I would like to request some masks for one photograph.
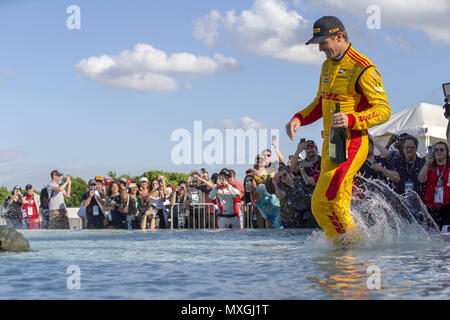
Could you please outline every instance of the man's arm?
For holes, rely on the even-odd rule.
[[[383,85],[381,76],[375,66],[373,66],[363,71],[357,83],[357,88],[361,96],[361,101],[366,100],[364,110],[359,111],[357,110],[351,114],[347,114],[348,120],[348,127],[357,130],[363,130],[383,123],[389,120],[391,112],[390,107]]]
[[[53,183],[56,185],[51,188],[51,190],[52,190],[60,192],[64,192],[65,189],[68,184],[68,180],[67,180],[60,186],[56,184],[58,183]]]
[[[381,157],[385,158],[389,158],[390,155],[388,150],[385,148],[380,144],[374,140],[372,140],[376,149],[380,152]]]
[[[279,149],[278,144],[278,143],[275,139],[273,142],[272,140],[272,145],[273,145],[278,157],[279,161],[279,163],[285,163],[285,160],[283,155]]]

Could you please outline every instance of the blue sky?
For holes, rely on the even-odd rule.
[[[194,121],[202,120],[204,129],[216,128],[225,132],[225,127],[280,129],[280,148],[286,158],[295,151],[297,142],[291,142],[284,133],[284,126],[293,114],[309,104],[316,92],[322,56],[315,47],[305,48],[302,44],[312,36],[312,22],[324,15],[338,15],[344,23],[355,48],[370,58],[380,70],[393,114],[420,102],[442,105],[443,99],[441,84],[450,81],[448,54],[450,39],[450,4],[443,0],[425,1],[413,0],[404,5],[404,1],[260,0],[220,1],[206,0],[186,1],[176,0],[164,1],[22,0],[0,0],[0,99],[1,105],[0,184],[9,187],[31,183],[39,187],[49,180],[49,172],[54,168],[85,179],[114,170],[132,175],[155,169],[184,172],[205,167],[211,173],[225,165],[174,165],[170,152],[177,143],[170,140],[175,129],[183,128],[193,133]],[[314,140],[321,146],[321,121],[299,130],[296,141],[303,137]],[[369,16],[365,10],[370,4],[380,7],[381,29],[368,30],[366,23]],[[81,30],[67,29],[66,22],[70,15],[65,11],[71,4],[80,7]],[[144,50],[153,50],[144,64],[139,58],[138,43]],[[241,179],[247,165],[226,165],[237,170]],[[107,63],[114,63],[114,68],[106,70]]]

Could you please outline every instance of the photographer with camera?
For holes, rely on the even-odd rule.
[[[48,183],[47,188],[49,211],[49,229],[68,229],[70,228],[67,209],[64,198],[70,198],[71,190],[71,177],[67,175],[64,182],[60,186],[59,183],[63,174],[57,170],[53,170],[50,174],[52,179],[50,183]]]
[[[180,181],[175,189],[175,194],[171,197],[170,202],[171,209],[173,214],[173,228],[184,228],[187,226],[186,219],[186,211],[188,207],[187,194],[187,185],[185,181]]]
[[[4,202],[2,206],[4,209],[3,217],[6,218],[6,222],[8,226],[15,228],[23,228],[22,219],[22,208],[24,201],[24,199],[22,195],[20,186],[15,186],[11,193]]]
[[[208,194],[214,186],[214,185],[210,180],[206,180],[200,177],[200,174],[194,169],[188,179],[187,198],[187,204],[189,208],[189,228],[206,228],[205,221],[208,225],[207,215],[207,211],[204,205],[200,205],[208,202],[207,197]]]
[[[214,187],[209,194],[209,198],[215,201],[219,207],[219,217],[217,223],[217,228],[240,228],[240,224],[239,215],[237,207],[237,204],[240,200],[240,191],[230,183],[231,175],[227,170],[222,170],[217,179],[217,183]]]
[[[87,226],[88,229],[103,229],[107,225],[109,221],[105,212],[104,206],[107,204],[105,198],[105,194],[101,191],[102,187],[96,180],[92,179],[88,181],[88,188],[86,192],[82,194],[82,202],[83,206],[86,210]]]
[[[308,188],[302,177],[295,177],[293,176],[289,167],[281,165],[277,174],[275,175],[273,184],[275,188],[276,195],[280,201],[281,208],[281,221],[284,228],[317,228],[319,227],[311,211],[311,202],[312,192]],[[287,202],[287,210],[283,210],[284,205],[281,202]]]
[[[438,225],[440,229],[445,225],[450,225],[450,160],[448,144],[444,142],[439,142],[430,148],[426,156],[426,161],[418,176],[418,181],[425,184],[425,203],[430,214],[434,220]]]
[[[314,186],[320,174],[321,162],[321,158],[318,154],[318,149],[314,141],[312,140],[305,141],[305,139],[301,139],[301,142],[298,144],[297,149],[291,161],[290,167],[295,177],[302,176],[306,184]],[[306,155],[306,159],[302,161],[300,154],[305,150]]]

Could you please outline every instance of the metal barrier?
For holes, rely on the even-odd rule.
[[[216,221],[219,216],[219,211],[217,206],[212,203],[191,203],[188,208],[183,208],[183,204],[177,203],[169,209],[170,228],[173,229],[216,229]],[[237,204],[239,212],[241,228],[249,229],[253,229],[253,218],[254,208],[251,202],[245,205],[244,201]],[[267,229],[267,222],[265,222],[265,226]]]

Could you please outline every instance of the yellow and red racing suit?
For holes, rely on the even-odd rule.
[[[312,198],[312,211],[318,223],[330,239],[344,234],[355,227],[350,215],[350,203],[354,176],[366,159],[368,154],[368,144],[367,129],[387,121],[390,116],[390,108],[379,72],[369,59],[359,53],[350,45],[346,52],[339,60],[327,59],[322,66],[319,87],[317,95],[313,102],[305,109],[297,113],[294,117],[299,119],[303,127],[323,117],[324,130],[321,134],[324,139],[322,151],[321,173]],[[329,134],[332,124],[332,113],[335,109],[335,102],[340,102],[341,111],[347,115],[349,120],[349,125],[347,129],[347,144],[348,160],[340,165],[329,160]]]

